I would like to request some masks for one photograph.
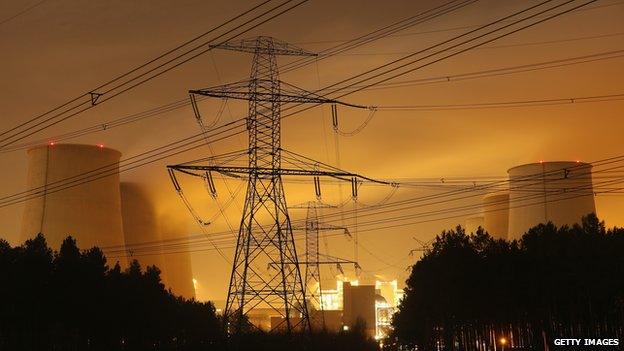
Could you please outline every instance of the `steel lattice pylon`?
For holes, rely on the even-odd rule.
[[[247,191],[230,280],[224,318],[235,331],[239,330],[243,313],[255,307],[269,307],[281,315],[288,331],[295,329],[310,330],[310,325],[301,275],[281,178],[281,104],[295,98],[305,102],[325,102],[315,96],[306,97],[299,93],[282,94],[277,65],[276,55],[286,55],[309,56],[314,54],[268,37],[260,37],[217,45],[221,48],[254,53],[249,81],[198,91],[192,93],[225,98],[244,99],[249,100],[249,112],[247,120],[247,127],[249,134],[249,162]],[[277,265],[277,269],[260,272],[251,262],[265,262]],[[258,172],[260,168],[271,172]]]
[[[307,208],[306,223],[306,260],[308,263],[305,270],[305,282],[310,298],[310,302],[322,309],[322,294],[320,270],[319,236],[319,224],[316,204],[310,203]]]
[[[294,208],[307,209],[306,219],[304,228],[292,227],[296,230],[305,230],[306,236],[306,244],[305,261],[299,262],[306,265],[305,274],[305,278],[306,296],[309,302],[311,310],[315,308],[322,312],[317,314],[310,313],[311,324],[325,330],[325,321],[323,311],[321,275],[320,265],[336,265],[341,272],[342,270],[342,264],[354,264],[356,268],[359,266],[357,262],[336,257],[320,253],[319,240],[321,231],[326,231],[335,230],[344,231],[345,235],[350,237],[350,233],[346,227],[332,225],[320,222],[318,218],[318,210],[322,208],[337,208],[335,206],[324,203],[320,201],[310,201],[304,204],[291,207]]]
[[[228,43],[219,45],[223,48],[250,52],[254,54],[248,89],[244,94],[249,103],[249,113],[247,121],[249,136],[249,174],[246,198],[237,243],[224,314],[225,320],[239,325],[233,325],[235,331],[240,328],[241,318],[245,310],[260,306],[267,306],[273,309],[283,317],[288,332],[299,326],[301,330],[310,329],[310,325],[303,286],[283,188],[281,176],[277,170],[281,169],[281,92],[276,55],[311,55],[304,51],[282,43],[277,44],[272,38],[260,37],[254,40],[244,40],[238,43]],[[251,265],[251,261],[260,261],[259,256],[270,262],[277,262],[279,267],[271,273],[257,272],[258,268]],[[275,170],[273,174],[261,175],[255,170],[259,168]],[[238,90],[226,88],[220,91],[226,98],[228,94],[236,94]],[[292,317],[299,317],[299,322],[293,323]]]
[[[254,53],[250,80],[203,89],[190,91],[194,112],[198,114],[194,94],[228,99],[249,100],[249,112],[246,122],[249,138],[247,167],[219,164],[209,160],[209,165],[196,165],[188,163],[168,167],[176,190],[180,191],[174,171],[210,179],[212,171],[228,176],[247,177],[247,191],[237,239],[226,304],[223,317],[227,330],[231,333],[239,332],[244,324],[244,316],[253,308],[269,308],[282,319],[274,328],[290,332],[294,330],[307,330],[311,328],[300,264],[296,250],[282,182],[282,175],[315,177],[326,176],[353,182],[374,180],[316,162],[305,157],[281,148],[281,105],[287,103],[327,103],[347,105],[358,108],[367,108],[333,100],[280,81],[276,55],[310,56],[314,54],[269,37],[260,37],[232,42],[228,42],[213,46],[225,49]],[[282,168],[282,152],[288,154],[288,162],[296,167]]]

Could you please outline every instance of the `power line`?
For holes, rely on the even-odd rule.
[[[454,198],[436,202],[425,202],[421,205],[389,210],[379,211],[380,209],[396,207],[397,205],[413,203],[456,195],[462,195],[462,193],[470,192],[475,189],[469,188],[465,188],[458,191],[452,191],[442,194],[414,198],[395,202],[386,206],[379,206],[372,208],[361,210],[363,212],[369,212],[374,211],[373,215],[378,215],[388,213],[396,212],[400,210],[412,209],[420,207],[446,203],[480,195],[481,194],[471,195],[466,197]],[[523,188],[543,182],[544,175],[555,176],[563,170],[552,170],[554,171],[541,172],[527,175],[518,179],[525,181],[535,180],[537,183],[529,183],[511,188],[515,192],[519,191]],[[590,165],[594,167],[599,167],[624,162],[624,155],[622,156],[616,156],[594,161],[588,164],[580,164],[569,168],[568,171],[573,171],[579,168],[583,171]],[[580,178],[587,174],[592,174],[592,178],[597,179],[596,174],[611,173],[616,169],[620,169],[624,167],[621,165],[588,173],[575,173],[570,180],[575,180],[572,178]],[[598,187],[602,184],[620,183],[624,177],[623,175],[609,181],[594,183],[594,187]],[[481,187],[484,191],[491,190],[490,186],[502,183],[508,183],[508,180],[493,182],[487,186]],[[229,234],[229,232],[218,232],[211,234],[211,237],[218,238]],[[517,198],[521,200],[534,199],[533,194]],[[569,188],[572,193],[576,190],[587,190],[579,188],[582,185]],[[323,215],[322,218],[330,218],[338,216],[342,214],[335,214],[331,215]],[[193,240],[202,236],[193,236],[179,240]],[[157,243],[160,241],[142,243],[146,245]],[[547,179],[546,182],[554,181],[557,179]],[[293,221],[295,225],[302,221]],[[587,196],[585,193],[581,195]],[[435,210],[438,212],[443,210]]]
[[[365,89],[366,91],[408,87],[438,83],[443,83],[482,78],[563,67],[580,64],[624,57],[624,50],[611,51],[562,59],[534,63],[458,74],[386,83]],[[0,150],[1,153],[27,149],[34,146],[50,142],[60,142],[95,133],[107,131],[114,128],[141,121],[145,119],[160,116],[190,105],[189,99],[187,98],[123,117],[51,137],[17,145]],[[562,99],[562,104],[572,103],[573,98]],[[446,105],[434,105],[429,107],[434,110],[444,107]],[[199,96],[195,99],[201,102],[205,97]],[[520,104],[525,104],[528,102],[523,100]],[[469,106],[475,104],[463,104]]]
[[[455,56],[470,50],[552,19],[597,1],[592,0],[561,11],[554,14],[548,14],[553,10],[576,1],[570,0],[520,19],[511,21],[511,23],[482,34],[477,34],[483,29],[502,23],[509,22],[512,18],[539,8],[554,0],[545,1],[482,26],[476,29],[438,43],[403,57],[332,84],[313,93],[321,93],[330,90],[329,95],[357,86],[355,90],[349,90],[335,98],[340,98],[385,82]],[[491,38],[487,38],[480,42],[472,43],[489,35],[540,16],[548,13],[547,17]],[[420,58],[411,59],[418,55],[473,34],[477,36],[444,48]],[[284,115],[284,118],[307,110],[317,105],[312,105]],[[436,59],[435,56],[457,48],[461,49]],[[428,58],[434,58],[432,61],[410,68],[413,65]],[[340,86],[358,78],[362,78],[358,81],[350,83],[344,86]],[[362,85],[362,83],[375,79],[379,80]],[[403,68],[402,72],[387,76]],[[465,48],[460,47],[466,44],[471,44]],[[395,68],[391,66],[401,64]]]
[[[542,198],[541,194],[528,199],[541,198],[538,202],[526,203],[519,205],[511,205],[511,203],[505,208],[486,210],[470,213],[466,213],[444,217],[424,220],[380,226],[361,230],[363,232],[365,232],[382,229],[388,229],[423,223],[443,220],[463,217],[476,214],[480,214],[486,212],[493,212],[512,209],[515,208],[520,208],[542,204],[557,202],[572,199],[583,196],[589,196],[586,194],[576,194],[572,191],[569,196],[565,196],[550,200]],[[450,209],[426,212],[409,215],[412,218],[427,217],[436,214],[440,214],[458,212],[457,208],[452,208]],[[364,226],[369,226],[383,224],[387,222],[396,223],[397,219],[395,218],[391,218],[372,221],[361,224]],[[611,183],[620,183],[624,182],[624,177],[611,181]],[[468,209],[477,208],[477,206],[471,205],[460,208],[459,209]],[[579,186],[579,187],[572,188],[572,190],[587,190],[586,187]],[[619,188],[624,190],[624,187]],[[195,252],[192,250],[188,252]],[[479,208],[482,205],[478,205]]]
[[[600,95],[579,97],[544,99],[491,102],[463,104],[418,105],[393,105],[381,106],[375,107],[380,111],[418,111],[441,110],[468,109],[506,108],[530,106],[541,106],[552,105],[575,104],[624,100],[624,93],[619,94]]]
[[[44,139],[40,139],[29,142],[13,145],[4,149],[0,149],[0,153],[4,153],[27,149],[39,145],[59,142],[73,139],[90,134],[101,132],[108,131],[114,128],[141,121],[148,118],[157,117],[184,108],[190,104],[189,99],[187,98],[169,103],[150,109],[90,126],[65,133],[49,137]]]
[[[505,208],[489,210],[485,210],[471,213],[466,213],[439,218],[428,219],[419,221],[380,226],[361,230],[363,232],[365,232],[382,229],[388,229],[423,223],[443,220],[464,217],[469,215],[480,214],[484,212],[492,212],[512,209],[515,208],[520,208],[542,204],[563,201],[582,196],[589,196],[586,194],[577,194],[571,193],[570,196],[561,197],[556,199],[546,200],[543,199],[536,202],[520,204],[521,205],[510,205]],[[414,214],[410,215],[411,218],[428,217],[434,214],[440,214],[458,212],[455,208],[443,211],[438,211],[429,213],[427,212]],[[363,226],[379,225],[388,222],[396,223],[396,219],[382,219],[384,220],[371,221],[363,224]],[[617,184],[624,182],[624,178],[617,180]],[[205,251],[203,250],[193,250],[186,251],[188,252]],[[469,206],[464,209],[471,209]],[[541,194],[536,197],[541,198]],[[331,237],[336,235],[327,235]],[[477,208],[473,206],[472,208]]]
[[[369,41],[371,39],[367,37],[369,37],[369,35],[364,35],[366,36],[363,36],[357,39],[364,38],[368,38]],[[464,3],[459,5],[464,6],[468,3]],[[372,32],[375,33],[376,33],[380,31],[379,29],[378,31]],[[438,15],[440,14],[436,14],[436,16]],[[399,23],[400,23],[400,22],[399,21]],[[384,29],[385,29],[385,28],[384,27]],[[196,39],[196,38],[195,37],[195,39]],[[187,43],[188,43],[188,42],[187,41]],[[361,43],[360,44],[361,46]],[[344,49],[344,48],[343,47],[343,49]],[[300,66],[301,66],[301,65],[300,64]],[[119,78],[119,77],[118,76],[118,78]]]
[[[624,35],[624,32],[616,32],[618,33],[613,33],[591,36],[576,37],[572,38],[553,40],[546,41],[528,42],[511,44],[507,44],[484,46],[477,49],[482,50],[495,49],[516,47],[529,46],[551,44],[589,40],[599,39],[612,37],[616,37]],[[368,56],[391,55],[404,55],[410,53],[403,51],[398,51],[394,52],[357,53],[344,54],[344,55],[357,56]]]
[[[459,3],[459,0],[454,0],[431,10],[428,10],[404,20],[396,22],[390,25],[353,39],[350,42],[348,46],[343,45],[339,45],[333,48],[328,49],[324,51],[326,57],[332,56],[334,52],[338,49],[342,51],[360,46],[375,40],[381,39],[389,33],[393,33],[408,27],[439,16],[446,13],[450,12],[448,8],[443,12],[438,12],[433,16],[421,18],[424,15],[437,9],[443,9],[449,4]],[[207,32],[188,41],[150,61],[147,63],[137,67],[129,72],[118,77],[92,90],[93,91],[97,90],[142,68],[162,58],[180,48],[193,42],[211,32]],[[473,0],[460,2],[460,6],[451,8],[450,10],[455,10],[475,1]],[[299,64],[295,67],[283,71],[285,72],[302,67],[312,62],[302,63],[297,61]],[[66,105],[58,107],[61,108]],[[265,4],[263,3],[257,6]],[[75,101],[75,99],[69,102]]]
[[[599,188],[602,183],[619,183],[624,176],[620,176],[619,178],[608,181],[595,183],[593,185],[593,189]],[[229,232],[220,232],[211,234],[210,237],[215,239],[225,237],[223,236],[229,237]],[[610,172],[610,169],[592,172],[592,178],[595,179],[599,178],[595,174]],[[164,242],[165,241],[158,241],[154,242],[150,242],[133,244],[132,247]],[[203,235],[184,238],[178,240],[188,240],[192,243],[190,240],[199,239],[203,239]],[[515,192],[520,192],[522,187],[530,186],[533,184],[528,184],[523,186],[519,186],[509,189]],[[536,198],[532,195],[521,197],[517,197],[518,201]],[[574,193],[578,190],[588,190],[584,188],[582,189],[578,187],[571,187],[569,192]],[[454,210],[459,209],[471,209],[473,205],[469,205],[458,208],[450,208]],[[397,209],[390,211],[383,211],[390,213],[400,210],[410,209],[415,207],[410,207],[403,209]],[[447,209],[433,211],[432,214],[442,211],[447,211],[450,209],[446,208]],[[556,195],[559,191],[552,191],[546,190]],[[392,218],[384,217],[384,219],[395,220],[398,218]],[[584,174],[576,174],[574,177],[582,176]],[[427,203],[424,205],[432,205],[436,203]],[[374,213],[374,215],[382,214],[383,212],[378,213]],[[623,166],[618,166],[615,168],[622,168]],[[555,179],[550,180],[546,182],[555,181]],[[614,191],[621,188],[613,188]],[[122,250],[123,246],[117,246]],[[440,203],[450,202],[447,200]],[[534,184],[543,182],[541,180]],[[572,181],[575,180],[571,178],[568,180]],[[451,199],[454,201],[460,199]],[[477,196],[481,196],[478,193]]]
[[[494,39],[489,40],[488,42],[507,35],[511,34],[528,27],[544,21],[555,17],[573,10],[575,8],[558,13],[547,18],[543,19],[539,22],[533,23],[527,26],[521,28],[509,33],[504,34]],[[541,3],[530,8],[516,13],[494,22],[493,23],[499,22],[508,18],[509,18],[513,17],[519,13],[522,13],[530,10],[537,7],[541,6]],[[400,59],[394,61],[390,63],[379,67],[359,75],[358,75],[354,77],[358,77],[364,75],[369,72],[378,70],[382,67],[390,65],[395,62],[403,60],[404,59]],[[353,79],[353,78],[345,80],[344,80],[335,84],[330,85],[329,87],[334,87],[339,84],[340,83]],[[559,5],[554,7],[547,10],[545,10],[539,13],[539,14],[550,11],[551,9],[559,7],[563,5]],[[348,95],[353,93],[355,91],[351,91],[341,95],[343,96]],[[529,18],[536,16],[537,15],[533,15],[526,18],[516,22],[520,22]],[[574,7],[578,8],[594,1],[589,1],[591,2],[586,2],[585,4]],[[333,92],[337,92],[341,90],[337,88],[333,88]],[[443,59],[450,57],[451,56],[448,56],[441,59],[436,60],[435,62],[437,62]],[[293,113],[289,113],[282,118],[295,114]],[[387,73],[397,69],[393,68],[388,71],[385,72]],[[472,47],[475,47],[479,45],[483,45],[485,43],[481,43],[474,46]],[[467,34],[460,35],[459,37],[462,37],[470,33],[465,33]],[[361,79],[359,83],[366,81],[366,79],[362,80]],[[371,86],[379,83],[373,83],[369,85]],[[433,47],[439,46],[442,44],[437,44],[439,45],[434,45]],[[566,4],[571,2],[575,0],[571,0],[566,3]],[[460,52],[466,51],[470,49],[471,48],[469,48]],[[493,24],[488,24],[490,25],[486,25],[486,27],[491,25]],[[324,90],[328,88],[327,87],[323,89],[320,90]],[[548,2],[552,0],[550,0],[545,2],[544,3]],[[446,41],[452,41],[453,39]],[[456,53],[452,55],[455,55],[459,53]],[[479,36],[482,37],[483,35]],[[426,51],[427,49],[423,50]],[[493,32],[488,33],[489,34]],[[408,55],[411,56],[413,55]],[[391,79],[393,78],[388,78]]]
[[[1,208],[2,206],[3,205],[0,205]],[[241,118],[241,120],[242,120],[242,119]],[[1,134],[0,133],[0,135],[1,135]],[[1,200],[1,199],[0,198],[0,200]],[[1,204],[1,201],[0,203]],[[12,204],[12,203],[11,202],[11,204]]]
[[[93,89],[88,93],[79,96],[49,111],[37,116],[1,133],[0,148],[3,148],[27,137],[75,116],[147,82],[211,50],[208,45],[226,41],[237,37],[303,4],[309,0],[298,0],[294,5],[281,9],[294,0],[288,0],[267,10],[260,14],[190,49],[148,69],[148,67],[184,47],[242,18],[271,1],[267,0],[261,3],[202,34],[155,58]],[[145,72],[133,74],[147,68]],[[123,79],[121,83],[113,84]]]
[[[392,35],[405,29],[431,20],[455,11],[475,2],[475,0],[454,0],[444,4],[409,17],[368,33],[347,41],[343,43],[323,50],[319,52],[319,57],[315,58],[303,58],[294,61],[284,66],[284,72],[289,72],[305,66],[311,63],[320,61],[339,54]]]
[[[424,31],[410,32],[394,34],[389,35],[389,37],[395,37],[416,36],[425,34],[429,34],[461,30],[477,28],[484,24],[473,24],[475,25],[460,26],[438,29],[428,30]],[[317,44],[322,44],[341,43],[351,40],[349,39],[341,39],[337,40],[328,40],[306,41],[298,42],[294,44],[304,45]],[[618,1],[618,2],[581,8],[573,12],[580,12],[621,5],[624,4],[624,1]]]
[[[374,208],[360,210],[366,212],[384,210],[390,208],[394,208],[415,203],[420,203],[424,206],[432,204],[429,200],[443,199],[449,197],[452,199],[448,201],[455,201],[480,195],[474,195],[474,194],[457,198],[455,196],[473,192],[477,190],[487,191],[493,187],[509,183],[509,179],[504,179],[506,180],[490,182],[485,185],[474,187],[461,188],[457,190],[452,190],[438,194],[417,197],[396,201],[391,203],[378,206]],[[624,161],[624,155],[620,155],[588,163],[594,167],[604,166]],[[529,175],[520,178],[525,181],[530,180],[535,180],[541,182],[541,178],[544,174],[551,175],[555,175],[561,173],[560,169],[554,171],[542,172]],[[324,220],[334,217],[342,216],[345,214],[327,214],[320,217]],[[580,163],[576,166],[570,167],[569,170],[574,170],[578,168],[587,167],[586,164]],[[433,203],[436,204],[441,204],[445,201]],[[531,184],[525,184],[523,187],[529,186]]]
[[[491,30],[487,33],[479,34],[475,37],[466,40],[418,59],[402,63],[404,61],[419,54],[451,42],[474,33],[478,33],[481,30],[529,11],[536,9],[553,0],[548,0],[490,23],[472,31],[463,34],[412,54],[408,55],[356,76],[331,85],[330,88],[362,76],[376,72],[385,67],[401,63],[398,67],[393,68],[380,73],[375,73],[372,77],[368,77],[367,80],[378,78],[381,80],[366,85],[348,93],[349,94],[362,90],[368,87],[388,81],[441,61],[455,56],[486,44],[534,26],[560,16],[569,12],[587,5],[597,0],[591,0],[551,15],[507,32],[474,44],[471,43],[489,35],[529,20],[539,15],[546,14],[558,8],[575,2],[575,0],[569,0],[563,3],[544,10],[540,10],[537,14],[532,14],[496,29]],[[409,69],[409,66],[423,60],[456,48],[460,50]],[[386,75],[401,69],[406,69],[398,73],[387,76]],[[361,84],[362,80],[352,84],[354,85]],[[460,47],[468,43],[468,47],[462,48]],[[338,95],[339,98],[344,96],[345,95]]]
[[[204,135],[200,133],[169,144],[129,158],[124,160],[124,163],[112,163],[93,170],[59,180],[51,183],[46,187],[35,187],[19,193],[0,198],[0,208],[23,202],[35,198],[67,189],[77,186],[144,166],[166,158],[186,152],[190,150],[205,146]],[[213,135],[219,138],[212,138],[210,142],[213,143],[244,133],[244,124],[239,122],[235,125],[233,123],[226,125],[230,127]],[[220,135],[225,133],[225,137]]]
[[[14,15],[8,17],[2,20],[0,20],[0,26],[5,24],[15,19],[20,16],[21,16],[34,9],[45,3],[48,0],[41,0],[37,2],[14,14]]]
[[[477,210],[481,211],[482,204],[469,204],[441,209],[409,214],[390,217],[386,217],[379,219],[373,219],[364,222],[360,222],[361,227],[365,227],[385,223],[397,223],[406,220],[418,218],[427,218],[436,215],[451,213],[462,212],[468,210]],[[570,193],[571,198],[593,196],[591,186],[580,185],[578,186],[569,188],[566,193]],[[544,203],[544,193],[538,193],[519,196],[513,200],[519,203],[537,199],[540,201],[514,207],[524,207]],[[598,184],[619,184],[624,182],[624,177],[604,182]],[[509,201],[506,200],[500,200],[487,205],[505,204]],[[492,210],[484,210],[484,212],[497,212],[505,209],[494,209]],[[399,210],[393,210],[385,212],[394,212]],[[412,208],[405,208],[401,210],[407,210]],[[560,195],[559,193],[553,194],[550,195]],[[515,192],[514,188],[509,190]],[[414,206],[418,208],[423,206]],[[473,215],[478,213],[469,213]],[[379,215],[377,214],[368,214],[371,215]],[[442,204],[448,201],[443,201]]]
[[[549,69],[564,67],[581,64],[624,57],[624,50],[616,50],[605,52],[568,58],[540,62],[500,68],[463,73],[424,78],[385,83],[374,87],[367,88],[366,91],[394,88],[407,87],[437,83],[455,82],[465,80],[505,75]]]

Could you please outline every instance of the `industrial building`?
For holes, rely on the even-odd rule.
[[[157,250],[150,250],[149,254],[135,252],[134,246],[140,243],[160,241],[163,237],[162,221],[146,193],[135,184],[120,184],[119,170],[120,152],[100,145],[60,144],[51,143],[28,150],[27,188],[37,192],[26,201],[22,217],[21,236],[22,241],[32,238],[39,233],[43,233],[51,249],[58,250],[63,240],[70,235],[75,238],[80,248],[101,247],[109,258],[108,265],[112,266],[118,261],[124,268],[128,263],[126,257],[133,257],[139,260],[143,266],[157,265],[163,273],[163,281],[174,293],[190,298],[195,297],[189,253],[175,253],[176,260],[165,260],[163,254]],[[114,248],[114,254],[107,254],[107,248]]]
[[[348,282],[343,282],[343,325],[351,328],[355,327],[358,323],[362,323],[367,335],[371,336],[375,336],[376,326],[376,293],[374,285],[359,285]]]
[[[513,167],[508,170],[509,180],[509,191],[487,194],[483,199],[482,206],[483,228],[495,238],[501,238],[511,240],[520,239],[527,230],[538,224],[551,222],[558,226],[580,223],[583,216],[596,212],[592,176],[592,165],[576,161],[556,161],[532,163]],[[471,217],[466,220],[466,227],[468,232],[474,232],[478,217]]]
[[[374,285],[360,285],[358,281],[348,281],[337,280],[335,289],[321,290],[321,310],[314,310],[310,311],[312,330],[320,330],[324,329],[331,332],[346,331],[361,326],[368,336],[379,340],[387,336],[391,326],[391,319],[397,308],[403,295],[403,291],[398,289],[397,281],[376,281]],[[247,315],[251,323],[265,330],[271,330],[283,325],[283,318],[275,315],[268,309],[253,309]],[[297,320],[295,315],[291,320]],[[266,322],[270,322],[270,327]]]

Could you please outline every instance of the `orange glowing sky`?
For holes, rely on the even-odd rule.
[[[357,136],[334,138],[329,107],[316,108],[283,121],[283,147],[336,166],[336,144],[339,148],[340,167],[375,178],[397,179],[404,178],[504,176],[509,167],[539,160],[576,160],[591,161],[621,154],[624,101],[512,108],[423,111],[378,112],[367,128]],[[151,0],[123,1],[100,1],[50,0],[26,14],[0,26],[1,69],[0,98],[1,126],[3,130],[71,98],[227,19],[249,7],[248,1]],[[531,72],[468,80],[361,92],[344,99],[350,102],[366,105],[433,105],[580,97],[623,93],[624,69],[622,57],[595,62]],[[624,1],[604,0],[572,13],[418,71],[400,80],[442,76],[553,60],[624,49]],[[409,29],[399,34],[284,75],[280,78],[311,91],[467,30],[452,28],[481,24],[538,2],[482,0],[456,12]],[[314,0],[254,31],[253,35],[270,35],[314,51],[336,44],[327,41],[349,39],[439,3],[435,1],[338,1]],[[244,79],[248,75],[251,56],[227,51],[213,51],[123,96],[39,135],[53,135],[134,113],[186,97],[188,90]],[[402,281],[408,276],[404,268],[416,259],[407,253],[416,246],[412,236],[427,240],[442,230],[464,222],[463,217],[385,230],[362,232],[360,258],[365,280],[377,275]],[[157,118],[73,140],[80,143],[103,144],[129,156],[199,132],[189,107]],[[183,236],[199,232],[170,185],[164,166],[201,157],[207,150],[199,149],[122,175],[122,180],[136,182],[147,188],[159,210],[174,222],[171,236]],[[230,268],[213,250],[192,253],[194,275],[198,283],[198,298],[223,300]],[[0,192],[3,196],[25,189],[26,156],[24,151],[1,154]],[[622,196],[597,196],[597,213],[610,225],[624,225]],[[19,232],[21,205],[0,208],[0,234],[16,245]],[[200,185],[188,180],[189,195],[202,214],[209,215],[217,210]],[[314,199],[313,185],[286,185],[288,203],[294,204]],[[330,254],[353,258],[353,244],[342,238],[329,238],[328,243]],[[368,115],[365,111],[341,109],[340,120],[345,129],[353,129]],[[372,186],[360,189],[362,204],[373,204],[388,194],[388,188]],[[26,6],[24,0],[7,0],[0,3],[0,17],[18,12]],[[244,148],[247,140],[243,136],[214,146],[216,153]],[[233,101],[223,116],[224,121],[245,116],[246,104]],[[341,193],[327,184],[324,193],[326,202],[346,200],[349,194],[348,184]],[[400,188],[393,200],[427,194],[431,190]],[[226,212],[232,223],[238,223],[242,198]],[[216,111],[221,101],[208,101],[202,104],[206,111]],[[227,229],[223,220],[217,220],[209,230],[220,231]],[[303,218],[305,211],[291,212],[292,218]],[[282,64],[292,59],[280,58]]]

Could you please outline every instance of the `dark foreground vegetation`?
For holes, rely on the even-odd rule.
[[[394,319],[395,334],[385,342],[388,348],[431,350],[492,350],[511,349],[544,350],[544,343],[552,344],[553,338],[619,338],[624,343],[624,228],[606,229],[595,215],[588,215],[579,226],[557,228],[552,224],[541,224],[528,231],[519,243],[495,240],[481,230],[474,234],[466,234],[462,228],[444,232],[437,237],[433,245],[413,267],[407,283],[406,294]]]
[[[255,351],[259,350],[276,351],[366,351],[378,351],[379,347],[376,341],[365,336],[363,328],[359,330],[351,330],[347,332],[331,333],[316,332],[311,334],[297,334],[289,336],[281,334],[253,333],[245,334],[229,339],[226,348],[228,350],[244,350]]]
[[[162,286],[159,269],[153,266],[143,268],[134,260],[125,271],[119,265],[109,268],[102,251],[97,248],[81,251],[71,237],[66,239],[58,252],[53,252],[47,245],[44,237],[40,235],[18,247],[12,247],[0,238],[0,350],[100,350],[105,351],[128,350],[270,350],[274,351],[289,350],[377,350],[376,343],[364,337],[363,330],[337,334],[324,333],[290,336],[259,333],[249,333],[236,338],[226,338],[222,332],[221,323],[212,304],[177,297]]]

